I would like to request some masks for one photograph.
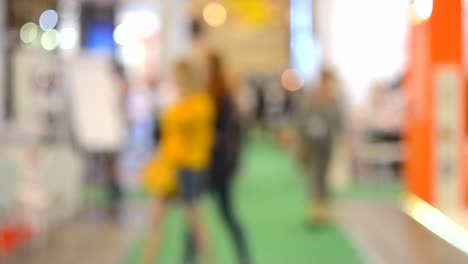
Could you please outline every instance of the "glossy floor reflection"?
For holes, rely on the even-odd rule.
[[[345,228],[360,249],[368,263],[375,264],[391,264],[395,263],[408,264],[433,264],[456,263],[468,263],[468,256],[450,245],[433,234],[401,211],[398,203],[361,201],[357,202],[344,202],[340,204],[337,211],[338,217]]]

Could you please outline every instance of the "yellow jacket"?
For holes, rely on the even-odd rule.
[[[161,155],[175,167],[199,170],[203,170],[207,168],[210,161],[211,152],[214,136],[214,102],[209,94],[203,92],[199,92],[182,99],[171,107],[162,115],[161,124],[161,130],[162,134],[161,141]]]

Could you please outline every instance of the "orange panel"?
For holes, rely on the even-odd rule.
[[[407,143],[408,161],[405,166],[407,190],[417,195],[431,204],[433,197],[432,189],[431,150],[429,137],[431,129],[429,111],[432,107],[431,100],[431,84],[428,77],[431,71],[430,42],[427,36],[430,35],[430,28],[428,23],[412,27],[411,32],[409,51],[408,78],[406,81],[406,96],[409,102],[409,108],[406,114],[407,126],[405,138]]]
[[[436,104],[433,85],[434,75],[433,68],[443,64],[451,64],[459,68],[460,76],[463,72],[462,9],[462,0],[434,0],[434,10],[431,18],[423,24],[412,26],[410,34],[408,69],[408,77],[405,90],[410,105],[406,115],[407,127],[405,139],[410,157],[405,165],[405,179],[408,191],[413,193],[430,203],[434,203],[434,163],[434,139],[433,135]],[[463,161],[465,150],[464,146],[460,145],[459,153],[462,161],[460,165],[461,173],[460,178],[461,194],[460,198],[463,199],[468,196],[464,187],[468,182],[466,178],[466,167]],[[461,142],[464,142],[465,128],[465,89],[459,89],[462,91],[459,97],[461,106],[460,113],[460,130],[462,137]]]

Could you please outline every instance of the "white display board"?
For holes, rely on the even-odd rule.
[[[459,71],[455,66],[448,65],[436,67],[434,74],[435,121],[434,136],[434,142],[435,154],[434,161],[435,179],[434,183],[435,189],[435,203],[438,208],[448,211],[456,210],[459,203],[459,184],[460,172],[459,165],[460,159],[459,155],[460,137],[460,97],[459,99],[461,84]]]
[[[121,93],[117,79],[114,75],[110,61],[106,57],[95,55],[86,55],[81,57],[75,61],[71,71],[71,98],[74,134],[81,147],[89,151],[114,151],[120,148],[124,137],[124,128],[121,105],[120,93]]]
[[[39,87],[43,87],[45,82],[49,75],[54,73],[58,64],[57,59],[53,54],[37,50],[18,48],[12,55],[13,59],[12,63],[13,71],[14,107],[15,127],[20,132],[36,138],[45,133],[44,122],[44,113],[41,106],[42,96]]]

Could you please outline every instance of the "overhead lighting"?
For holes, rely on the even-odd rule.
[[[114,30],[113,34],[114,42],[122,46],[127,45],[136,41],[140,41],[154,37],[160,29],[160,22],[159,17],[155,14],[151,12],[144,10],[136,10],[125,13],[121,19],[119,19],[120,23]]]
[[[113,38],[115,42],[116,43],[123,46],[124,45],[127,43],[130,38],[131,33],[126,24],[119,24],[115,29],[113,33]]]
[[[58,13],[54,10],[45,10],[41,15],[39,19],[39,24],[42,30],[47,31],[52,29],[56,27],[58,23]]]
[[[227,12],[225,8],[222,4],[215,2],[214,2],[205,6],[204,10],[203,11],[203,15],[205,22],[209,25],[213,27],[218,27],[224,24],[227,18]]]
[[[281,77],[281,81],[284,88],[289,91],[296,91],[301,89],[304,84],[304,80],[300,73],[294,69],[286,69],[288,70],[284,71]]]
[[[72,27],[64,27],[60,32],[60,40],[59,45],[61,49],[69,50],[74,48],[76,45],[78,41],[78,33],[76,29]]]
[[[119,56],[122,61],[125,65],[131,66],[135,66],[141,64],[144,60],[146,56],[145,49],[142,43],[134,42],[123,46],[122,47],[119,52]]]
[[[60,34],[57,30],[53,29],[43,33],[41,39],[41,45],[45,50],[50,51],[54,50],[58,47],[60,39]]]
[[[20,38],[23,43],[28,44],[32,43],[37,37],[38,35],[38,26],[34,23],[30,22],[23,25],[20,30]]]
[[[427,20],[431,17],[433,10],[433,0],[414,0],[412,4],[411,5],[411,14],[413,22],[418,23],[419,23],[423,22]]]

